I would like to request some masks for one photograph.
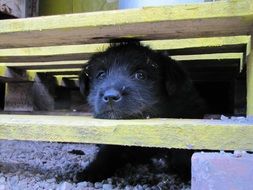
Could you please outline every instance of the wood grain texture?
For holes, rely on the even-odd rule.
[[[110,38],[125,37],[138,37],[142,39],[168,39],[217,36],[245,35],[250,34],[252,30],[253,14],[253,7],[252,0],[233,0],[229,1],[223,1],[212,3],[208,3],[184,5],[161,7],[151,7],[139,9],[123,10],[110,11],[65,15],[42,17],[25,19],[1,21],[0,40],[0,48],[17,47],[26,47],[80,44],[88,43],[105,42]]]
[[[45,116],[41,115],[37,116],[33,115],[0,115],[0,139],[13,139],[26,140],[47,141],[70,142],[93,143],[130,145],[139,146],[177,148],[199,149],[236,150],[253,150],[253,120],[227,120],[223,121],[219,120],[199,120],[177,119],[159,119],[137,120],[104,120],[96,119],[86,116]]]
[[[10,83],[6,83],[5,97],[5,101],[4,110],[7,111],[33,111],[34,106],[33,102],[33,98],[32,93],[33,83],[27,82],[18,82],[12,83],[14,82],[8,82]]]
[[[248,59],[247,64],[247,115],[252,117],[253,115],[253,38],[251,35],[251,51],[249,55],[247,61]]]
[[[143,41],[142,43],[147,46],[149,46],[153,49],[161,51],[167,51],[171,55],[186,55],[195,54],[218,53],[245,52],[246,52],[247,47],[250,40],[250,36],[235,36],[231,37],[220,37],[198,38],[185,39],[167,40],[159,40]],[[87,59],[94,53],[102,51],[106,49],[110,44],[102,43],[104,44],[96,44],[74,45],[61,46],[43,47],[22,48],[0,49],[0,62],[29,62],[43,62],[69,60],[73,61],[79,60],[83,60]]]
[[[80,68],[88,61],[84,61],[82,60],[80,61],[61,61],[43,62],[32,62],[26,63],[22,62],[8,63],[0,63],[0,67],[3,66],[10,68],[14,68],[26,70],[37,69],[56,69],[73,68]]]

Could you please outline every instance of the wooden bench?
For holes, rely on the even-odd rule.
[[[66,86],[68,80],[78,86],[76,79],[82,66],[90,55],[102,47],[108,47],[106,43],[110,38],[127,36],[132,37],[138,37],[144,40],[144,43],[158,50],[168,51],[174,58],[183,61],[200,59],[206,61],[211,59],[218,60],[240,60],[240,69],[247,64],[247,115],[253,115],[253,73],[250,35],[252,34],[253,20],[253,8],[250,0],[240,1],[227,2],[206,3],[193,5],[185,5],[162,7],[154,7],[139,9],[88,13],[10,20],[2,20],[0,34],[0,72],[1,80],[6,82],[7,86],[13,84],[12,81],[24,84],[28,82],[38,81],[38,73],[48,75],[56,79],[56,84]],[[252,121],[248,123],[249,127],[244,127],[243,124],[231,123],[227,126],[234,127],[238,132],[231,134],[227,133],[226,126],[223,121],[216,121],[216,126],[217,133],[216,138],[212,138],[212,126],[210,130],[207,126],[202,126],[198,124],[204,122],[211,126],[213,121],[191,120],[175,120],[167,119],[160,122],[150,120],[142,121],[140,126],[144,129],[145,125],[150,135],[159,135],[160,128],[172,134],[171,124],[183,133],[174,134],[185,143],[180,145],[161,138],[158,144],[146,143],[144,134],[138,141],[137,145],[148,146],[164,146],[170,147],[185,148],[192,144],[191,148],[220,149],[237,149],[248,150],[253,148],[251,127],[253,127]],[[6,139],[40,140],[103,143],[136,145],[134,138],[128,142],[123,142],[129,135],[121,132],[122,140],[107,142],[92,140],[90,135],[97,139],[97,132],[92,133],[93,127],[83,123],[83,129],[90,128],[83,134],[78,132],[75,125],[70,123],[67,128],[72,133],[72,138],[59,130],[54,132],[50,127],[42,130],[43,125],[52,120],[52,116],[24,116],[10,115],[1,115],[0,125],[1,133],[1,138]],[[188,127],[182,127],[182,122],[186,125],[199,127],[201,130],[192,130],[187,141],[183,140]],[[124,126],[125,130],[132,129],[133,121],[126,121],[118,123],[114,131],[119,127]],[[241,138],[240,130],[247,133],[248,138],[244,138],[244,142],[238,140],[238,144],[230,144],[232,134],[233,139]],[[90,120],[99,132],[100,120],[83,117],[77,120]],[[206,136],[207,144],[200,147],[201,143],[193,142],[194,138],[201,137],[202,135]],[[55,123],[51,125],[61,127],[61,115],[54,117]],[[111,128],[119,121],[106,121],[107,127]],[[11,118],[15,121],[8,128],[5,119]],[[154,132],[149,126],[154,121],[157,128]],[[35,118],[42,122],[30,124]],[[25,131],[18,127],[18,123],[24,125]],[[227,146],[222,145],[225,140]],[[7,100],[9,94],[5,94]],[[205,133],[199,132],[205,129]],[[248,140],[247,146],[243,146]],[[140,121],[136,122],[137,127]]]
[[[177,59],[182,61],[211,60],[221,60],[223,64],[230,60],[239,65],[240,70],[247,68],[247,116],[253,116],[253,63],[252,42],[250,37],[253,33],[253,11],[252,0],[233,0],[226,2],[222,2],[160,7],[151,7],[140,9],[112,11],[76,14],[0,21],[0,80],[6,83],[5,103],[24,101],[18,106],[29,105],[22,111],[33,111],[33,103],[31,99],[31,89],[34,83],[39,85],[39,94],[47,96],[45,105],[52,106],[53,98],[50,92],[50,85],[54,80],[54,85],[63,86],[69,88],[78,87],[76,80],[81,67],[92,53],[96,52],[101,46],[106,47],[109,39],[120,37],[138,37],[153,48],[163,51],[167,51]],[[13,110],[10,105],[7,110],[8,114],[4,111],[0,117],[0,139],[37,140],[48,141],[96,143],[157,147],[197,149],[239,150],[253,150],[253,121],[248,118],[241,121],[230,120],[226,121],[216,120],[161,119],[133,120],[126,120],[122,121],[93,119],[89,116],[76,116],[22,115],[11,114]],[[47,110],[55,110],[54,106]],[[25,86],[17,88],[20,84]],[[49,98],[51,102],[46,102]],[[44,96],[40,96],[42,100]]]

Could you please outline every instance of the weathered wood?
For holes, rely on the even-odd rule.
[[[32,94],[34,103],[34,110],[52,111],[55,107],[55,98],[54,100],[55,93],[55,89],[56,85],[55,78],[49,75],[38,74],[40,75],[36,75],[36,77],[34,80],[35,82],[33,84]]]
[[[70,88],[78,88],[79,85],[77,81],[69,80],[69,76],[64,77],[64,75],[68,74],[72,74],[70,76],[75,78],[79,77],[75,74],[79,74],[81,67],[84,64],[78,64],[80,68],[60,69],[52,69],[50,68],[58,65],[53,65],[47,64],[46,66],[49,66],[50,69],[44,70],[45,66],[45,65],[41,66],[38,62],[38,67],[42,66],[42,70],[31,70],[25,71],[22,67],[26,68],[30,66],[28,65],[21,66],[21,70],[20,67],[7,67],[0,64],[0,81],[5,82],[36,82],[35,86],[43,86],[41,83],[41,77],[43,78],[47,77],[51,77],[51,84]],[[52,75],[62,75],[59,77],[55,77]],[[37,88],[33,88],[39,91],[39,87]],[[71,67],[71,63],[70,65],[67,65],[67,67]],[[40,87],[43,89],[45,90],[45,87]],[[65,63],[61,66],[66,66]]]
[[[27,75],[28,75],[30,80],[35,79],[31,77],[36,76],[39,74],[46,74],[50,76],[59,76],[59,75],[63,77],[62,78],[67,75],[68,76],[78,76],[81,70],[81,68],[77,68],[73,69],[72,68],[68,69],[49,69],[33,70],[27,70]],[[59,85],[62,85],[62,83],[58,81],[60,80],[56,78],[58,77],[55,77],[55,83]],[[64,77],[66,78],[68,78],[68,77]]]
[[[1,115],[0,126],[0,139],[12,139],[27,140],[46,141],[69,142],[94,143],[105,144],[115,144],[141,146],[156,147],[200,149],[233,150],[253,150],[253,144],[252,139],[253,137],[253,120],[228,120],[224,121],[216,120],[199,120],[177,119],[159,119],[137,120],[103,120],[95,119],[85,116],[51,116],[11,115]]]
[[[8,82],[10,83],[6,83],[5,96],[5,101],[4,110],[7,111],[33,111],[34,106],[33,103],[33,98],[32,93],[33,83],[27,82],[18,82],[12,83],[14,82]]]
[[[15,63],[0,63],[0,66],[11,68],[22,69],[27,70],[31,70],[30,73],[35,72],[50,72],[51,69],[52,73],[54,70],[61,69],[76,69],[77,72],[81,67],[82,69],[83,65],[87,63],[87,60],[82,60],[78,61],[72,60],[74,61],[61,61],[45,62],[41,62],[21,63],[23,62]],[[215,53],[211,54],[204,54],[192,55],[188,55],[170,56],[173,58],[177,60],[183,61],[194,60],[207,60],[205,61],[212,60],[229,60],[236,59],[234,60],[240,59],[242,63],[241,64],[243,63],[243,53]]]
[[[75,74],[71,75],[54,75],[54,76],[57,80],[61,80],[62,79],[57,79],[58,78],[62,78],[75,79],[79,77],[79,75],[73,75]]]
[[[9,68],[5,66],[0,66],[0,80],[3,81],[10,81],[8,82],[13,81],[11,82],[20,81],[29,81],[29,77],[26,75],[26,71],[14,68]]]
[[[190,55],[172,56],[173,59],[179,60],[181,64],[188,69],[192,76],[194,80],[202,80],[204,79],[211,80],[215,79],[220,80],[229,80],[233,78],[237,72],[242,71],[243,61],[243,57],[242,53],[222,53],[218,54],[210,54]],[[1,80],[6,79],[14,81],[34,81],[38,73],[46,73],[52,76],[56,76],[57,85],[72,88],[79,87],[75,82],[66,80],[65,83],[63,79],[67,74],[67,78],[72,77],[77,78],[77,77],[86,61],[70,62],[61,61],[63,62],[49,62],[43,63],[39,62],[29,63],[4,63],[0,64],[1,71],[0,76],[2,76]],[[21,76],[12,75],[8,74],[10,69],[12,71],[18,70]],[[199,71],[203,72],[202,74],[198,72]],[[239,68],[237,70],[233,68]],[[27,71],[23,71],[27,69]]]
[[[234,36],[232,37],[222,37],[200,38],[185,39],[169,40],[165,40],[143,41],[142,44],[149,46],[153,49],[163,51],[167,51],[171,55],[179,55],[202,54],[212,53],[245,52],[247,45],[249,42],[249,36]],[[46,47],[24,48],[0,49],[0,62],[40,62],[65,60],[84,60],[90,57],[93,53],[104,50],[108,47],[108,44],[87,44],[85,45],[78,45],[58,46]]]
[[[12,63],[0,63],[0,66],[4,66],[10,68],[22,69],[26,70],[30,70],[47,69],[55,69],[72,68],[80,68],[88,61],[84,61],[83,60],[79,61],[62,61],[44,62],[32,62],[26,63],[22,62]]]
[[[57,78],[56,76],[56,82],[58,86],[66,87],[71,88],[77,88],[79,87],[79,83],[78,80],[75,80],[71,79],[58,76]]]
[[[208,3],[185,5],[162,7],[151,7],[139,9],[122,10],[76,14],[53,16],[14,20],[5,21],[1,21],[0,40],[0,48],[14,47],[49,46],[55,45],[92,43],[99,42],[106,42],[109,38],[126,37],[138,37],[142,39],[162,39],[185,38],[198,37],[219,36],[246,35],[252,33],[253,11],[252,0],[232,0],[230,1],[223,1],[212,3]]]
[[[243,53],[215,53],[211,54],[205,54],[189,55],[185,55],[171,56],[173,59],[181,61],[182,60],[186,61],[189,60],[216,60],[237,59],[243,59]]]
[[[53,75],[57,75],[72,74],[79,74],[81,70],[81,68],[65,68],[63,69],[47,69],[31,70],[27,70],[28,76],[31,73],[47,73]]]
[[[247,116],[253,116],[253,40],[252,33],[251,38],[251,51],[248,57],[247,66]]]
[[[239,66],[239,70],[242,71],[243,67],[244,60],[243,59],[243,53],[216,53],[212,54],[207,54],[193,55],[189,55],[171,56],[171,57],[176,60],[184,62],[188,61],[192,61],[203,60],[203,63],[208,63],[210,59],[211,60],[216,60],[218,61],[223,60],[221,61],[228,60],[240,60]],[[223,66],[225,65],[220,65]]]
[[[54,105],[54,95],[55,81],[54,77],[47,76],[43,75],[36,75],[35,79],[34,77],[34,82],[10,82],[6,83],[5,101],[5,105],[4,110],[7,111],[25,111],[44,110],[49,111],[54,110],[55,106]]]

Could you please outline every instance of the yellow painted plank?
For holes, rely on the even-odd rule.
[[[31,81],[31,82],[35,81],[38,73],[48,73],[52,75],[59,73],[62,73],[57,77],[56,78],[57,85],[64,86],[62,81],[64,80],[62,78],[78,77],[78,75],[63,75],[63,74],[68,73],[76,73],[81,71],[81,68],[76,69],[49,69],[33,70],[29,70],[25,71],[25,70],[21,72],[17,72],[14,70],[5,66],[0,66],[0,80],[5,80],[22,81]]]
[[[154,147],[202,149],[230,150],[234,149],[238,150],[253,150],[253,120],[243,121],[228,120],[224,121],[216,120],[200,120],[178,119],[159,119],[137,120],[105,120],[95,119],[85,116],[46,116],[41,115],[37,116],[31,115],[0,115],[0,139],[10,139],[27,140],[46,141],[69,142],[95,143],[104,144],[111,144],[132,145]]]
[[[108,44],[87,44],[85,45],[72,45],[60,46],[42,47],[38,47],[20,48],[0,49],[0,56],[36,56],[41,56],[56,55],[69,54],[88,53],[93,53],[97,52],[101,50],[101,51],[108,47]]]
[[[66,68],[62,69],[37,69],[27,70],[28,73],[32,72],[41,73],[45,73],[60,72],[69,72],[73,71],[73,72],[77,71],[81,71],[81,68]]]
[[[253,7],[252,0],[232,0],[228,1],[221,1],[213,3],[194,4],[160,7],[151,7],[139,9],[123,10],[110,11],[64,15],[11,20],[7,20],[1,21],[0,40],[0,47],[19,47],[46,46],[70,44],[77,44],[101,42],[106,42],[109,38],[124,37],[138,37],[144,39],[163,39],[184,38],[199,37],[218,36],[247,35],[252,31],[253,13]]]
[[[228,36],[230,37],[220,37],[198,38],[185,39],[167,40],[162,40],[142,41],[143,44],[151,47],[152,49],[159,50],[181,49],[201,47],[218,47],[230,45],[248,44],[251,36],[232,36],[234,37]],[[69,54],[89,53],[89,54],[105,50],[109,45],[105,43],[103,44],[96,44],[74,45],[61,46],[41,47],[18,48],[4,49],[0,49],[0,60],[3,60],[5,56],[41,56]]]
[[[0,63],[0,66],[2,66],[31,70],[35,70],[39,72],[44,72],[44,69],[52,69],[50,70],[56,69],[60,67],[70,68],[80,68],[85,64],[86,64],[88,60],[74,60],[72,61],[62,61],[42,62],[31,62],[23,63],[25,62],[6,63],[7,62]],[[170,56],[175,59],[183,61],[186,60],[209,60],[214,59],[212,60],[219,59],[243,59],[243,54],[241,53],[214,53],[210,54],[204,54],[188,55]]]
[[[17,71],[2,65],[0,67],[0,79],[11,79],[17,81],[34,81],[36,76],[36,72],[31,72],[29,73],[25,71]]]
[[[6,80],[23,81],[31,81],[29,80],[33,77],[32,76],[28,76],[26,72],[27,71],[18,71],[14,69],[9,68],[5,66],[0,66],[0,79],[2,80]]]
[[[54,78],[56,79],[56,84],[59,86],[68,87],[70,84],[71,82],[71,86],[69,87],[79,87],[79,83],[78,78],[73,78],[58,76]]]
[[[25,70],[34,69],[49,69],[66,68],[80,68],[88,61],[84,60],[75,60],[71,61],[62,61],[44,62],[30,62],[26,63],[22,62],[8,63],[0,63],[0,67],[3,66],[9,67],[12,68],[27,69]]]
[[[198,38],[183,39],[165,40],[159,40],[147,41],[143,41],[143,44],[147,45],[154,49],[158,50],[185,49],[189,48],[206,47],[219,47],[231,45],[247,44],[248,47],[248,45],[250,40],[250,36],[230,36],[226,37],[218,37]],[[0,56],[1,54],[1,49],[0,51]]]
[[[8,67],[2,66],[0,68],[0,75],[1,77],[5,77],[6,76],[7,68]]]
[[[243,67],[244,60],[243,59],[243,53],[215,53],[213,54],[205,54],[193,55],[189,55],[171,56],[171,57],[176,60],[180,61],[195,60],[218,60],[235,59],[239,59],[240,61],[240,71],[242,71]]]
[[[247,66],[247,116],[249,116],[253,117],[253,38],[251,35],[251,51],[248,57]]]
[[[27,70],[27,74],[30,75],[35,75],[32,73],[47,73],[51,75],[67,75],[65,74],[71,75],[75,74],[76,75],[80,73],[81,69],[81,68],[69,68],[65,69],[45,69],[31,70]]]
[[[59,75],[54,75],[54,77],[67,78],[78,78],[78,75],[71,74],[73,75],[66,75],[63,74]]]
[[[214,60],[218,59],[216,60],[233,59],[243,59],[243,53],[215,53],[213,54],[206,54],[190,55],[183,55],[175,56],[171,56],[172,58],[179,61],[180,60]]]

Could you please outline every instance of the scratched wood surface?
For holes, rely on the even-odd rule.
[[[74,142],[92,143],[115,144],[140,146],[155,147],[203,149],[207,149],[228,150],[232,149],[241,150],[253,150],[253,122],[249,120],[241,120],[235,121],[229,120],[225,121],[217,120],[200,120],[178,119],[158,119],[136,120],[106,120],[94,119],[89,116],[56,116],[34,115],[0,115],[0,139],[9,139],[30,140],[41,141]]]
[[[246,35],[252,33],[253,9],[252,0],[232,0],[230,1],[222,1],[211,3],[194,4],[162,7],[150,7],[139,9],[122,10],[87,13],[40,17],[35,18],[6,20],[1,21],[0,40],[0,48],[17,47],[32,47],[41,46],[64,45],[92,43],[106,42],[109,38],[126,37],[137,37],[141,39],[173,39],[197,37],[225,36],[238,35]]]
[[[167,51],[171,55],[191,55],[196,54],[219,53],[225,53],[246,52],[250,38],[249,36],[230,36],[228,37],[218,37],[200,38],[165,40],[160,40],[142,41],[143,44],[148,46],[155,50],[162,51]],[[47,62],[67,60],[73,61],[80,60],[84,60],[89,58],[93,53],[97,52],[102,51],[108,47],[108,44],[104,43],[102,44],[94,44],[74,45],[60,46],[42,47],[22,48],[0,49],[0,64],[7,62],[11,63],[20,62],[24,62],[28,64],[31,62]]]

